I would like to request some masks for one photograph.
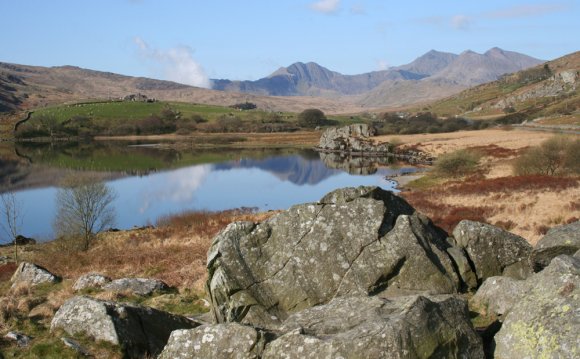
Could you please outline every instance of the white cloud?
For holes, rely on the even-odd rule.
[[[329,14],[335,13],[338,11],[340,4],[340,0],[319,0],[319,1],[312,3],[310,6],[311,9],[322,13]]]
[[[139,209],[140,213],[144,213],[149,209],[152,204],[160,204],[164,203],[177,204],[182,204],[191,202],[195,196],[196,191],[203,185],[209,175],[213,170],[213,165],[198,165],[173,171],[168,175],[165,173],[153,176],[153,191],[149,190],[142,196],[142,202]]]
[[[184,46],[179,46],[166,50],[162,50],[151,48],[141,37],[135,37],[134,42],[137,46],[141,55],[148,60],[153,62],[156,67],[160,67],[162,75],[167,80],[199,87],[210,88],[211,86],[210,81],[203,68],[193,57],[193,51],[190,47]]]
[[[468,16],[464,15],[456,15],[452,17],[451,22],[452,27],[456,29],[462,30],[466,30],[470,27],[471,20]]]
[[[379,71],[386,70],[389,68],[389,64],[386,60],[382,59],[381,59],[377,61],[377,68]]]

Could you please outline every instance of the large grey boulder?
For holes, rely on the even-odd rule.
[[[573,255],[576,251],[580,250],[580,221],[577,221],[570,224],[556,227],[549,230],[544,237],[539,240],[532,253],[535,269],[540,270],[548,266],[551,260],[561,254]]]
[[[53,274],[46,269],[42,267],[35,264],[26,262],[22,262],[18,267],[12,277],[11,276],[12,288],[22,284],[27,285],[33,286],[45,283],[54,283],[59,282],[61,278]]]
[[[226,323],[228,324],[205,325],[192,329],[177,330],[172,332],[168,342],[158,359],[184,359],[195,358],[248,359],[260,358],[260,356],[263,351],[267,336],[263,331],[247,326],[236,323]]]
[[[387,296],[420,293],[440,294],[457,292],[460,281],[446,252],[446,235],[433,226],[428,219],[418,214],[402,199],[377,187],[343,188],[329,193],[317,203],[297,205],[261,223],[242,222],[232,223],[215,237],[208,253],[208,275],[207,288],[216,322],[220,323],[233,321],[265,326],[277,324],[291,313],[329,302],[334,297],[360,295],[376,295]]]
[[[96,340],[100,340],[122,346],[127,356],[131,358],[141,358],[147,355],[156,355],[161,352],[173,330],[194,328],[199,324],[184,317],[174,315],[151,308],[99,300],[83,296],[78,296],[70,299],[61,306],[55,315],[51,323],[51,331],[62,329],[71,335],[84,334]]]
[[[580,259],[566,255],[562,255],[553,259],[549,266],[526,281],[531,286],[506,316],[503,325],[495,337],[496,346],[495,359],[520,358],[580,358],[580,282]]]
[[[484,358],[481,340],[474,330],[468,318],[467,307],[464,301],[452,296],[433,297],[411,296],[394,298],[388,300],[375,297],[360,297],[336,298],[326,305],[310,308],[289,317],[281,328],[284,334],[267,345],[262,358],[387,358],[391,357],[412,358]]]
[[[73,289],[76,291],[93,288],[101,288],[107,283],[111,282],[111,278],[98,273],[88,273],[78,278],[74,285],[73,284]]]
[[[146,296],[150,295],[156,292],[166,292],[171,289],[167,284],[160,280],[148,278],[121,278],[102,285],[102,290],[120,293],[127,293],[135,295]]]
[[[491,225],[467,220],[462,220],[453,231],[453,236],[458,247],[463,248],[473,265],[479,284],[489,277],[498,276],[507,276],[516,279],[524,279],[528,277],[533,273],[530,256],[533,248],[521,237]]]
[[[503,277],[500,276],[487,278],[480,287],[470,301],[471,306],[480,314],[488,316],[502,316],[508,313],[511,308],[522,298],[529,289],[529,282],[533,280],[532,277],[526,281],[518,280],[508,277]]]

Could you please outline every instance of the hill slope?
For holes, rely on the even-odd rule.
[[[118,98],[131,94],[141,93],[151,98],[162,100],[228,106],[238,103],[248,101],[256,103],[259,108],[266,110],[299,112],[305,108],[318,107],[327,113],[350,112],[358,111],[361,107],[353,105],[351,101],[297,97],[289,98],[269,97],[240,93],[218,91],[194,87],[172,82],[139,77],[133,77],[110,73],[84,69],[72,66],[50,67],[31,66],[5,63],[0,62],[0,114],[12,111],[20,111],[69,102]]]
[[[458,94],[433,103],[429,106],[429,110],[443,116],[464,115],[474,118],[487,118],[509,114],[507,117],[515,122],[535,119],[541,117],[553,117],[552,122],[566,123],[580,125],[580,52],[576,52],[548,62],[505,76],[498,80],[471,88]]]

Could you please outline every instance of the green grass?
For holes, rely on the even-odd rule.
[[[212,121],[223,115],[228,115],[232,114],[243,119],[250,119],[268,113],[260,110],[244,111],[239,111],[228,107],[198,104],[175,102],[163,102],[161,101],[152,103],[138,102],[110,101],[112,102],[87,103],[55,106],[35,110],[30,121],[33,122],[41,117],[46,116],[54,117],[58,122],[62,122],[77,116],[88,117],[97,123],[105,123],[112,120],[119,121],[126,121],[139,120],[153,115],[160,114],[163,110],[167,108],[180,113],[182,118],[188,118],[194,115],[198,115],[210,121]],[[289,113],[282,116],[295,116]]]

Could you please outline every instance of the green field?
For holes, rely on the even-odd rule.
[[[138,120],[155,115],[159,115],[164,110],[168,109],[179,114],[183,118],[187,118],[194,115],[198,115],[210,121],[214,120],[224,115],[234,115],[244,119],[252,119],[268,113],[260,110],[244,111],[240,111],[228,107],[176,102],[152,102],[154,103],[140,102],[115,101],[113,102],[102,102],[65,105],[44,108],[35,110],[31,118],[31,122],[43,116],[47,116],[54,117],[59,123],[75,117],[86,117],[90,118],[96,122],[107,122],[111,120],[122,121]],[[295,114],[281,114],[284,116],[295,117]]]

